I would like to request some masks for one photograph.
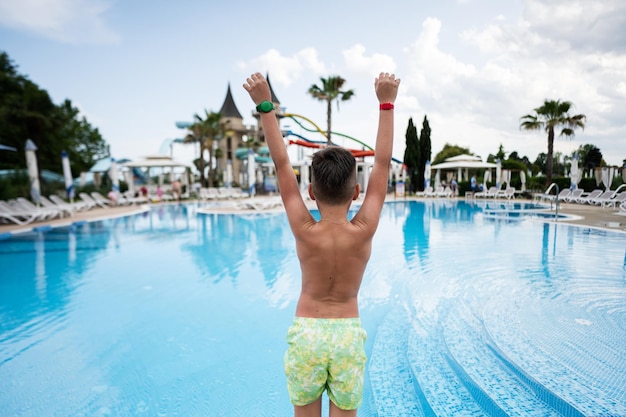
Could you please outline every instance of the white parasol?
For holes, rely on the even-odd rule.
[[[62,151],[61,155],[62,159],[62,165],[65,182],[66,192],[66,196],[72,203],[74,198],[73,178],[71,172],[69,157],[66,151]]]
[[[231,188],[232,187],[233,179],[233,175],[232,160],[229,159],[227,162],[225,177],[224,183],[227,188]]]
[[[40,187],[39,174],[36,156],[37,147],[31,139],[27,139],[25,147],[26,159],[27,167],[30,183],[30,192],[32,201],[38,205],[40,204],[41,189]]]
[[[502,168],[501,161],[498,157],[497,161],[496,172],[496,187],[499,191],[500,190],[502,179]]]
[[[111,158],[111,163],[108,174],[111,180],[112,184],[112,190],[115,194],[119,194],[120,190],[119,183],[119,179],[118,175],[117,164],[114,158]]]
[[[484,173],[483,182],[483,186],[484,190],[488,190],[488,184],[491,180],[491,170],[486,170]]]
[[[577,188],[582,176],[582,171],[579,167],[579,157],[577,153],[575,153],[571,164],[570,173],[570,189],[574,190]]]

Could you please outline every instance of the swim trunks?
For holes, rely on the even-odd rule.
[[[289,328],[287,335],[288,348],[284,356],[284,366],[290,400],[294,405],[303,406],[316,401],[326,389],[330,400],[339,408],[345,410],[355,410],[361,405],[366,357],[364,346],[367,335],[358,318],[350,318],[328,319],[295,317],[293,323]]]

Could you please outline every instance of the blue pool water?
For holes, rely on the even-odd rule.
[[[154,208],[145,214],[28,233],[0,240],[0,416],[287,416],[292,414],[282,369],[286,330],[292,319],[299,290],[299,268],[285,214],[201,214],[197,205],[174,205]],[[366,347],[369,359],[362,416],[626,416],[626,234],[543,222],[540,216],[501,215],[525,209],[518,205],[490,206],[460,202],[429,201],[389,203],[385,206],[360,295],[361,317],[369,336]]]

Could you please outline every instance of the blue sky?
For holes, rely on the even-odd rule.
[[[48,91],[57,104],[68,97],[103,135],[115,158],[134,158],[169,151],[168,141],[185,135],[174,123],[193,119],[193,114],[220,110],[229,83],[245,124],[256,123],[251,114],[253,106],[241,84],[252,71],[268,73],[277,96],[288,112],[304,115],[325,128],[325,104],[312,99],[305,91],[321,77],[338,74],[347,80],[345,88],[354,89],[356,96],[333,111],[333,129],[374,145],[378,110],[372,80],[381,71],[395,72],[403,81],[397,102],[394,156],[403,159],[404,138],[409,116],[419,128],[426,114],[432,130],[433,156],[447,143],[466,147],[485,158],[502,144],[506,152],[516,151],[534,160],[538,153],[548,151],[545,133],[519,131],[519,119],[550,98],[574,102],[573,112],[587,115],[587,126],[571,140],[560,138],[555,141],[555,151],[567,154],[587,142],[599,147],[609,165],[621,165],[626,156],[626,3],[621,0],[542,0],[510,1],[491,0],[391,1],[255,1],[233,0],[227,2],[143,0],[125,1],[101,0],[0,0],[0,49],[8,53],[20,72]],[[174,158],[189,162],[196,155],[193,146],[173,145]],[[293,122],[283,124],[303,134]],[[344,146],[359,147],[345,140]]]

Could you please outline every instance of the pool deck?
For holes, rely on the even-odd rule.
[[[177,203],[156,203],[158,204],[127,206],[104,208],[95,208],[85,212],[78,212],[71,216],[49,220],[33,222],[25,225],[9,224],[0,224],[0,238],[4,233],[17,234],[31,231],[37,228],[49,226],[63,226],[78,222],[87,222],[145,212],[152,206]],[[615,208],[605,208],[590,205],[561,203],[559,209],[560,214],[572,216],[572,218],[559,222],[609,230],[613,231],[626,232],[626,213]],[[216,212],[256,213],[267,210],[275,211],[283,209],[279,204],[279,196],[271,197],[255,197],[251,199],[245,199],[231,200],[232,204],[210,209]],[[390,202],[410,199],[396,198],[391,193],[386,199]],[[515,199],[514,202],[532,202],[529,200]],[[311,208],[315,208],[315,203],[309,200],[308,204]],[[247,206],[247,203],[255,203],[254,206]],[[417,202],[425,199],[416,198]],[[430,201],[437,200],[430,197]]]

